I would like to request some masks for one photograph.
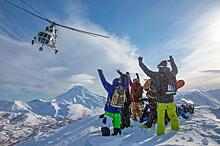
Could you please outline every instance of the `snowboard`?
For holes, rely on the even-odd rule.
[[[178,89],[182,88],[185,84],[185,81],[183,80],[178,80],[176,83],[177,89]]]

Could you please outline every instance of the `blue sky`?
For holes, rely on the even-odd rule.
[[[106,95],[99,81],[96,71],[97,68],[103,68],[109,81],[117,76],[115,69],[119,68],[123,71],[129,71],[132,73],[139,72],[142,78],[147,78],[139,68],[137,62],[137,56],[144,56],[144,61],[151,69],[156,70],[156,65],[163,59],[168,59],[168,55],[173,55],[176,61],[180,71],[178,78],[186,79],[187,83],[185,90],[199,89],[206,90],[220,87],[220,80],[219,76],[220,64],[218,57],[220,44],[220,1],[216,0],[209,1],[207,0],[157,0],[130,1],[128,0],[119,1],[115,0],[110,1],[90,0],[61,1],[55,0],[25,0],[43,15],[59,23],[71,26],[105,34],[110,36],[110,40],[106,40],[83,35],[59,28],[58,29],[58,35],[62,38],[58,40],[58,44],[60,51],[58,55],[54,55],[49,49],[45,49],[42,53],[37,51],[39,46],[31,46],[30,43],[33,37],[49,23],[38,19],[13,7],[0,0],[0,52],[1,69],[0,74],[0,98],[11,100],[17,99],[26,100],[30,100],[36,98],[42,98],[49,99],[64,92],[75,84],[82,84],[98,94]],[[13,2],[28,9],[30,8],[19,0],[10,0]]]

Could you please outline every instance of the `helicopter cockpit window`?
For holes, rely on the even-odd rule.
[[[46,38],[48,36],[47,33],[44,33],[43,37]]]
[[[42,32],[40,32],[39,31],[38,36],[43,36],[44,33]]]
[[[52,35],[47,35],[47,39],[50,40],[51,36]]]
[[[46,28],[46,32],[47,31],[52,33],[53,31],[53,27],[51,26],[47,26]]]

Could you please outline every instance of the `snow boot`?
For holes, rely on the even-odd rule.
[[[113,132],[112,136],[115,136],[119,134],[120,136],[121,134],[122,133],[120,128],[114,128],[114,134]]]
[[[101,130],[102,136],[110,136],[110,129],[107,127],[102,127]]]

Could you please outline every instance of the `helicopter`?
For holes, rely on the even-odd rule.
[[[35,36],[31,42],[32,46],[33,45],[36,43],[40,43],[41,45],[40,49],[38,50],[42,52],[44,48],[42,47],[46,46],[50,47],[54,52],[56,54],[58,53],[58,49],[56,45],[57,33],[57,31],[56,26],[57,26],[71,30],[77,32],[89,35],[96,37],[108,38],[110,37],[100,34],[83,30],[79,29],[78,29],[64,25],[60,24],[50,20],[45,17],[41,16],[39,12],[35,10],[35,9],[25,2],[26,1],[20,0],[20,1],[24,3],[28,6],[34,11],[36,12],[36,13],[34,13],[19,6],[14,3],[11,2],[7,0],[3,0],[7,3],[15,7],[32,15],[38,18],[48,22],[50,23],[50,25],[45,27],[45,29],[41,31]]]
[[[36,43],[41,43],[42,46],[39,49],[39,51],[43,51],[43,47],[46,45],[50,47],[53,51],[54,49],[55,54],[57,54],[58,50],[57,46],[56,48],[56,43],[57,33],[56,35],[57,29],[55,27],[54,23],[50,24],[52,25],[46,26],[45,30],[39,32],[37,36],[35,37],[34,38],[31,43],[33,46],[35,42]]]

